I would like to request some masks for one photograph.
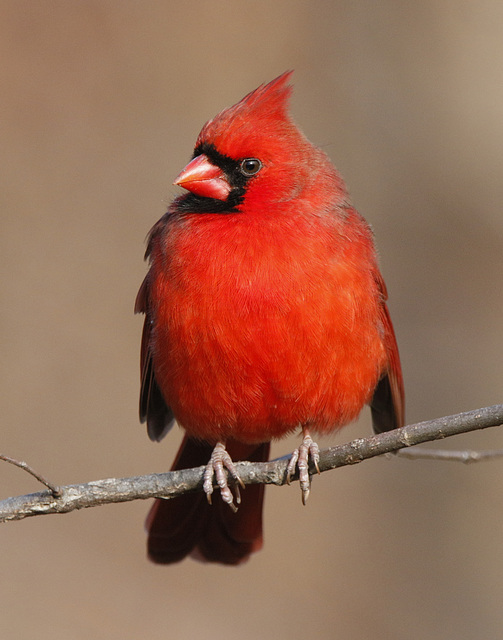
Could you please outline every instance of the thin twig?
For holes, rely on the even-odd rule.
[[[396,452],[396,456],[412,460],[436,460],[460,462],[467,464],[495,459],[503,457],[503,449],[487,450],[475,451],[477,450],[446,450],[434,449],[419,448],[415,449],[403,449]]]
[[[61,497],[57,498],[49,491],[9,498],[0,502],[0,522],[17,520],[36,515],[66,512],[105,504],[157,497],[169,499],[186,493],[202,490],[205,466],[166,473],[118,479],[114,478],[81,484],[60,487]],[[327,449],[320,453],[319,468],[321,472],[347,465],[354,464],[373,457],[392,452],[421,443],[475,430],[498,426],[503,423],[503,404],[415,424]],[[279,486],[286,483],[286,471],[289,455],[270,462],[262,463],[239,462],[235,465],[244,484],[274,484]]]
[[[49,481],[43,476],[37,472],[29,465],[26,462],[17,460],[6,455],[0,454],[0,460],[4,461],[24,470],[35,478],[50,490],[53,496],[57,498],[61,497],[61,489],[56,485]]]

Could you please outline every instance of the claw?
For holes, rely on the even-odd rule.
[[[229,487],[225,470],[226,469],[232,477],[235,482],[235,499],[238,506],[241,501],[239,486],[241,486],[244,490],[245,486],[238,474],[235,466],[230,456],[227,452],[224,443],[218,442],[214,448],[204,473],[203,489],[206,494],[208,502],[211,504],[212,500],[213,486],[213,479],[215,477],[220,490],[222,500],[231,508],[233,512],[237,512],[237,507],[234,503],[234,495]]]
[[[308,431],[304,429],[304,435],[303,440],[298,449],[294,450],[287,467],[287,473],[286,480],[289,485],[291,478],[297,467],[299,472],[299,481],[302,494],[302,501],[305,506],[310,493],[311,480],[309,474],[309,459],[310,457],[318,474],[320,473],[319,464],[319,446],[312,439]]]

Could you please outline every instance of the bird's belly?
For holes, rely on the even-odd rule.
[[[376,295],[361,286],[338,292],[320,285],[320,290],[294,294],[291,290],[284,298],[277,295],[257,297],[233,291],[227,298],[221,293],[216,297],[174,290],[166,294],[164,305],[158,309],[153,340],[156,379],[179,424],[191,435],[212,442],[231,437],[242,442],[260,442],[280,437],[302,425],[319,432],[329,432],[355,419],[372,394],[385,364],[385,352],[377,319],[378,315]]]

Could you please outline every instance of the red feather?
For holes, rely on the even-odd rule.
[[[365,404],[370,404],[376,432],[402,426],[404,418],[403,384],[397,346],[386,303],[386,289],[379,271],[371,228],[350,204],[344,183],[326,155],[308,141],[288,117],[289,72],[249,94],[236,105],[220,113],[203,127],[196,143],[195,158],[176,181],[191,192],[176,199],[151,232],[147,252],[151,267],[137,297],[136,310],[146,314],[142,346],[142,383],[140,415],[147,422],[151,439],[161,439],[175,419],[188,433],[174,467],[179,468],[206,464],[213,446],[220,441],[232,449],[231,457],[266,460],[269,442],[300,428],[326,434],[356,419]],[[262,489],[247,487],[237,516],[220,502],[209,508],[203,495],[186,496],[175,501],[157,501],[148,520],[150,557],[159,562],[175,562],[195,549],[206,559],[231,564],[239,561],[262,545],[261,519]],[[244,160],[260,161],[243,168]],[[247,167],[260,170],[247,176]],[[239,442],[245,451],[235,450]]]

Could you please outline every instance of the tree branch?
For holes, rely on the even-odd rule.
[[[9,498],[0,502],[0,523],[32,516],[55,513],[66,513],[74,510],[106,504],[158,497],[169,499],[186,493],[202,490],[204,467],[172,472],[117,479],[111,478],[87,483],[58,487],[61,496],[55,496],[50,490],[27,495]],[[321,472],[340,467],[357,463],[370,458],[422,443],[480,429],[498,426],[503,423],[503,404],[489,407],[406,426],[401,428],[330,448],[321,452],[319,466]],[[241,462],[236,465],[243,484],[274,484],[279,486],[286,483],[286,468],[289,455],[273,461],[264,463]]]

